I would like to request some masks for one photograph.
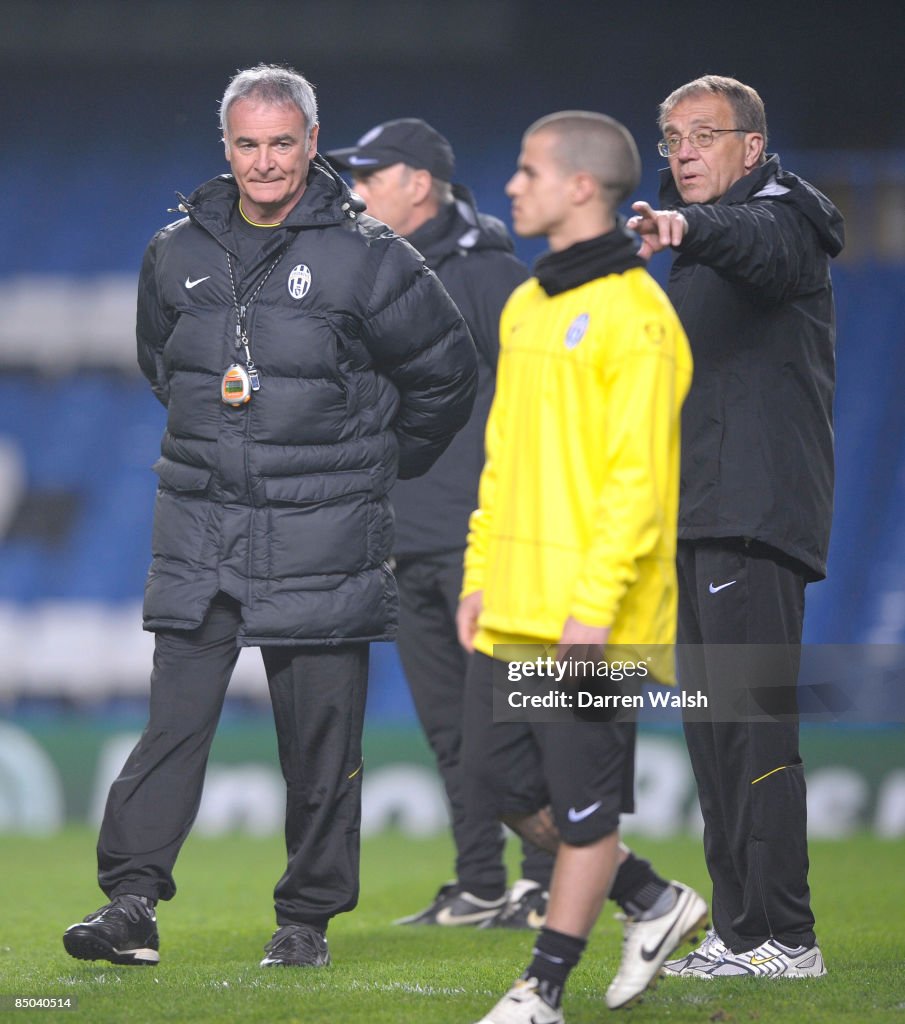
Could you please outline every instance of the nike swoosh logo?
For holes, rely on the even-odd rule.
[[[652,949],[648,949],[643,946],[640,950],[642,959],[648,962],[655,960],[660,952],[665,942],[671,938],[675,941],[676,937],[675,929],[673,924],[665,931],[660,940]],[[680,894],[677,902],[671,913],[674,922],[678,921],[681,916],[685,911],[688,900],[688,894]],[[667,950],[666,957],[671,950]]]
[[[347,159],[347,163],[351,166],[372,166],[378,163],[378,159],[363,157],[356,155],[350,155]]]
[[[650,962],[656,958],[663,945],[670,933],[669,930],[661,939],[659,943],[652,949],[642,948],[641,955],[644,960]]]
[[[658,942],[652,949],[648,949],[642,946],[641,951],[641,955],[642,959],[648,962],[653,961],[658,955],[665,942],[672,936],[674,937],[673,927],[669,927]]]
[[[192,281],[188,275],[185,281],[185,286],[187,289],[191,289],[203,282],[210,279],[210,275]]]
[[[764,957],[752,956],[749,961],[752,966],[758,966],[769,962],[777,958],[777,955],[771,955],[773,956]]]
[[[568,817],[569,821],[574,823],[579,822],[588,817],[601,807],[603,801],[598,801],[580,810],[570,807],[568,810]]]
[[[736,583],[736,579],[725,583],[715,587],[712,581],[709,585],[709,591],[712,595]]]
[[[476,924],[488,919],[488,917],[493,916],[500,908],[488,908],[488,910],[470,914],[453,915],[450,907],[444,907],[436,913],[436,924],[443,926],[454,926]]]

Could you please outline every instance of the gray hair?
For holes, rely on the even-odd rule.
[[[431,192],[431,197],[438,207],[443,207],[450,204],[454,201],[453,191],[451,183],[432,177]]]
[[[236,101],[251,99],[275,106],[294,106],[302,113],[308,133],[317,125],[317,104],[314,89],[305,77],[291,68],[276,65],[260,64],[252,68],[240,71],[230,80],[220,104],[220,124],[222,132],[226,137],[229,110]]]
[[[452,184],[431,175],[430,197],[431,201],[441,208],[452,203],[454,199]],[[426,169],[413,167],[401,160],[403,168],[400,184],[406,185],[416,170],[423,170],[427,173]]]
[[[736,123],[734,127],[761,134],[764,140],[764,153],[767,145],[767,124],[764,104],[758,93],[751,87],[733,78],[708,74],[677,88],[660,104],[658,122],[661,133],[674,107],[684,100],[703,94],[725,97],[731,106]]]
[[[613,194],[613,206],[617,206],[635,191],[640,181],[641,163],[636,143],[628,130],[618,121],[602,113],[572,110],[550,114],[534,122],[525,133],[526,137],[540,131],[551,131],[557,136],[553,152],[560,165],[572,173],[585,172],[591,175],[605,192]]]

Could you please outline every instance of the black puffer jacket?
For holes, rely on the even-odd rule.
[[[228,174],[206,183],[183,203],[189,216],[158,232],[147,249],[141,274],[137,328],[139,365],[169,412],[162,447],[153,533],[153,559],[145,591],[145,628],[195,628],[218,589],[233,595],[243,606],[239,644],[303,644],[391,638],[395,631],[396,585],[385,563],[392,549],[392,513],[387,494],[397,475],[412,476],[425,472],[469,417],[476,384],[475,350],[460,314],[437,279],[411,247],[361,211],[362,205],[321,158],[314,158],[303,198],[266,244],[260,262],[242,278],[233,259],[239,303],[245,303],[282,248],[286,249],[247,312],[251,354],[261,374],[261,390],[237,409],[220,401],[220,379],[228,364],[245,361],[235,344],[237,320],[226,252],[237,250],[228,225],[239,192]]]
[[[683,409],[679,538],[692,540],[741,536],[759,540],[798,560],[805,575],[813,580],[825,576],[833,497],[833,442],[832,409],[835,373],[835,315],[828,260],[841,252],[844,240],[842,217],[830,200],[802,179],[783,171],[776,155],[734,184],[716,204],[683,206],[669,170],[663,172],[662,206],[682,209],[689,225],[670,273],[668,292],[691,342],[695,364],[692,387]]]
[[[513,244],[503,223],[493,217],[479,213],[469,190],[460,184],[453,187],[454,200],[408,238],[437,274],[464,317],[474,340],[478,356],[479,382],[472,417],[430,471],[417,479],[398,481],[391,494],[396,514],[395,556],[399,559],[465,548],[468,517],[477,505],[478,482],[484,462],[484,431],[494,392],[499,345],[499,323],[501,310],[512,291],[530,275],[526,267],[513,255]]]

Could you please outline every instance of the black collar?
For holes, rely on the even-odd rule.
[[[601,277],[646,265],[645,261],[638,255],[639,243],[638,237],[626,229],[624,220],[619,218],[615,227],[609,232],[590,240],[579,242],[562,251],[544,253],[534,263],[534,273],[545,292],[551,297]]]
[[[437,214],[418,227],[407,239],[428,261],[435,261],[450,245],[443,245],[449,235],[453,232],[455,223],[458,218],[458,214],[455,203],[449,203],[440,208]]]

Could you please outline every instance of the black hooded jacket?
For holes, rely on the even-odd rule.
[[[832,410],[835,375],[835,317],[829,262],[844,245],[843,219],[833,204],[812,185],[783,170],[776,155],[735,183],[717,203],[683,205],[669,170],[662,172],[661,206],[682,210],[689,227],[670,272],[668,292],[689,337],[694,357],[694,380],[683,410],[679,538],[687,540],[741,536],[763,542],[797,561],[808,579],[825,577],[832,512],[834,472]]]
[[[244,270],[232,259],[238,302],[246,305],[251,355],[260,373],[261,389],[238,409],[221,402],[221,377],[229,364],[246,360],[235,344],[237,318],[227,252],[237,253],[229,222],[239,191],[229,174],[206,183],[183,202],[188,216],[156,233],[146,252],[140,279],[137,331],[139,365],[167,410],[152,538],[153,558],[145,591],[145,628],[195,628],[218,589],[233,595],[243,606],[239,644],[318,644],[393,637],[397,603],[395,582],[385,562],[391,553],[393,526],[388,493],[396,477],[425,473],[469,416],[476,384],[475,350],[460,314],[437,279],[413,248],[368,216],[359,216],[363,206],[325,162],[315,157],[302,198],[264,246],[259,264]],[[272,266],[264,285],[250,302],[258,283]]]
[[[408,238],[437,274],[464,317],[474,339],[478,356],[479,382],[472,417],[428,473],[415,480],[399,481],[391,494],[396,514],[396,535],[395,554],[398,559],[465,548],[468,518],[477,504],[478,481],[484,462],[484,431],[494,392],[499,345],[499,320],[502,309],[511,292],[529,276],[529,271],[513,254],[513,245],[504,225],[494,217],[479,213],[469,190],[462,185],[453,186],[454,200]]]

